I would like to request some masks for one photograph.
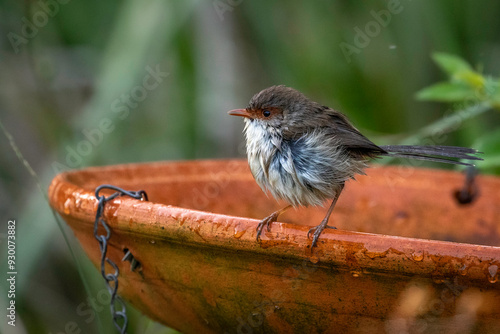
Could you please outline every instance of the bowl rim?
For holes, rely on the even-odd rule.
[[[117,197],[106,205],[104,215],[113,231],[119,233],[140,235],[145,239],[180,243],[192,247],[215,247],[235,252],[249,252],[263,257],[303,261],[310,261],[319,265],[362,273],[374,272],[407,275],[415,275],[439,279],[443,278],[462,277],[475,281],[486,282],[491,280],[492,266],[500,267],[500,247],[370,233],[341,230],[327,230],[322,235],[316,248],[310,249],[311,241],[306,236],[309,227],[281,222],[272,223],[271,233],[263,233],[261,242],[255,241],[255,229],[260,220],[183,208],[160,203],[146,202],[124,197]],[[88,228],[76,222],[81,221],[93,225],[97,203],[94,193],[70,181],[77,173],[97,173],[118,171],[126,169],[157,167],[174,164],[226,163],[233,160],[242,163],[242,159],[210,160],[176,161],[114,165],[99,167],[92,167],[64,172],[55,176],[49,188],[50,205],[66,220],[73,229]],[[440,169],[439,173],[451,173]],[[500,284],[495,284],[495,288],[500,288]],[[88,226],[89,234],[93,230]]]

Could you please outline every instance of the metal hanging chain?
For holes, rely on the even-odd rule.
[[[111,296],[110,307],[114,325],[118,330],[122,334],[126,333],[128,322],[125,305],[122,299],[117,295],[119,270],[117,266],[111,259],[107,258],[107,252],[108,242],[111,236],[111,230],[103,218],[104,207],[105,203],[119,196],[129,196],[133,198],[148,201],[147,193],[143,190],[137,191],[127,191],[112,185],[104,184],[96,188],[95,195],[99,203],[98,204],[94,226],[94,235],[99,243],[101,254],[101,276],[105,279],[107,289]],[[99,194],[102,189],[109,189],[117,191],[108,197],[102,196]],[[114,269],[114,272],[106,274],[105,266],[106,262]],[[104,228],[105,234],[98,235],[98,228],[100,224]],[[130,261],[131,253],[128,251],[125,259]],[[118,308],[115,307],[115,303],[119,303]],[[132,271],[135,265],[131,265]]]
[[[471,166],[465,170],[465,180],[464,185],[461,189],[456,191],[454,195],[456,199],[460,204],[464,205],[472,203],[479,195],[479,189],[476,178],[478,173],[477,167]]]

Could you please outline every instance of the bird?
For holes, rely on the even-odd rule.
[[[320,206],[331,199],[330,205],[323,220],[319,224],[308,231],[307,237],[313,234],[311,247],[315,247],[322,232],[327,228],[336,228],[327,224],[347,181],[354,179],[356,175],[363,175],[371,159],[381,157],[405,158],[468,166],[474,166],[472,160],[483,160],[476,155],[482,153],[474,149],[454,146],[376,145],[355,128],[344,114],[329,107],[313,101],[297,90],[283,85],[276,85],[265,89],[254,95],[245,109],[235,109],[228,112],[229,115],[243,117],[248,163],[252,174],[260,188],[278,200],[284,200],[289,204],[261,220],[257,227],[257,242],[265,227],[269,233],[271,224],[277,221],[278,217],[292,207]]]

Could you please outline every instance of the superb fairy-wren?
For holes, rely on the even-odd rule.
[[[271,193],[275,198],[287,201],[290,205],[264,218],[257,227],[257,241],[265,226],[270,232],[270,224],[276,221],[279,215],[292,206],[322,205],[327,199],[332,201],[325,217],[319,225],[310,229],[308,235],[314,231],[312,247],[315,246],[323,230],[328,227],[328,221],[347,180],[353,179],[356,174],[364,174],[368,159],[383,156],[409,158],[469,166],[473,164],[453,159],[480,160],[475,149],[449,146],[416,146],[410,145],[378,146],[369,140],[352,125],[344,114],[312,101],[297,90],[281,85],[267,88],[253,96],[247,108],[231,110],[228,114],[244,117],[247,153],[249,165],[254,178],[262,189]]]

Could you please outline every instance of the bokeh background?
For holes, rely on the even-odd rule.
[[[17,221],[17,326],[13,328],[0,321],[1,333],[67,333],[67,323],[75,323],[82,333],[113,333],[108,306],[94,300],[104,285],[96,270],[85,258],[71,232],[64,226],[60,228],[48,206],[45,194],[51,179],[61,170],[90,166],[150,161],[236,157],[244,157],[242,121],[225,114],[230,109],[245,107],[253,94],[270,85],[283,84],[299,89],[312,98],[346,113],[357,126],[378,144],[399,143],[409,138],[418,139],[420,130],[463,107],[459,104],[418,101],[416,92],[447,77],[432,60],[431,53],[438,51],[459,55],[487,77],[500,76],[500,3],[495,1],[325,1],[265,1],[235,0],[181,1],[55,0],[23,1],[1,0],[0,5],[0,119],[3,129],[0,133],[0,255],[0,269],[6,272],[6,223],[9,218]],[[482,147],[492,163],[483,166],[482,173],[497,173],[500,152],[499,113],[492,109],[461,123],[460,128],[449,134],[444,144]],[[169,333],[173,331],[151,321],[130,307],[130,333]],[[6,308],[6,286],[4,280],[0,285],[0,310]],[[66,242],[72,245],[82,267],[80,275]],[[83,286],[82,277],[90,287],[90,300]]]

